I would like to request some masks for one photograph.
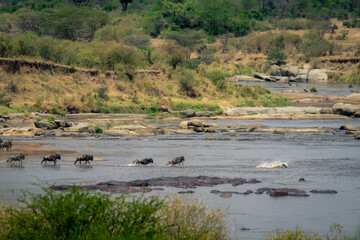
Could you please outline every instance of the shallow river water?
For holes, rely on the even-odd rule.
[[[47,143],[46,147],[52,148],[76,150],[74,154],[63,155],[62,159],[72,159],[82,153],[88,153],[107,161],[93,162],[91,167],[74,166],[72,162],[61,161],[57,167],[44,167],[40,165],[40,156],[26,159],[23,169],[0,163],[0,200],[10,202],[19,197],[21,189],[38,191],[38,187],[29,184],[40,181],[59,184],[88,183],[113,180],[126,181],[164,176],[197,176],[202,175],[222,177],[241,177],[248,180],[254,178],[263,182],[258,184],[246,184],[234,187],[230,185],[221,185],[213,187],[197,187],[194,195],[206,200],[210,206],[222,208],[227,214],[227,219],[233,239],[263,239],[265,232],[270,232],[277,228],[293,228],[298,225],[305,229],[311,229],[324,234],[333,222],[344,224],[344,230],[353,234],[360,223],[360,142],[343,132],[335,135],[330,133],[286,133],[282,135],[267,133],[250,132],[238,137],[211,133],[182,136],[166,136],[162,135],[150,137],[126,138],[105,135],[102,139],[46,138],[27,139],[23,138],[12,138],[16,141],[30,141]],[[218,124],[237,124],[262,123],[270,127],[315,127],[322,126],[336,128],[343,124],[360,125],[360,119],[349,120],[279,120],[249,121],[211,121]],[[266,194],[235,195],[231,198],[224,199],[209,192],[214,189],[239,191],[254,190],[263,187],[287,187],[304,189],[309,193],[310,197],[289,197],[273,198]],[[131,166],[134,159],[143,157],[151,157],[155,160],[153,166]],[[167,167],[166,163],[171,158],[184,155],[186,164],[181,167]],[[289,168],[255,168],[261,164],[276,161],[286,162]],[[331,189],[339,192],[336,194],[313,194],[308,192],[314,189]],[[163,192],[155,191],[150,193],[164,195],[176,192],[180,189],[166,188]],[[223,140],[206,140],[207,137],[216,137]],[[251,228],[247,231],[241,231],[241,227]],[[306,182],[298,182],[299,178],[305,178]]]

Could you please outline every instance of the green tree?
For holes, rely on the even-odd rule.
[[[199,24],[208,34],[215,35],[226,33],[230,27],[229,25],[230,23],[229,4],[229,0],[199,0],[197,8],[199,19],[201,19]]]
[[[281,48],[275,48],[277,47],[273,48],[272,48],[266,51],[265,54],[267,56],[267,60],[269,64],[272,64],[281,65],[285,64],[286,56],[284,52]]]
[[[167,39],[172,39],[176,41],[182,46],[185,47],[189,48],[192,50],[195,45],[201,43],[203,38],[205,38],[206,34],[202,31],[201,30],[183,29],[185,30],[175,31],[167,31],[162,33],[162,36]]]
[[[54,9],[50,10],[45,13],[46,20],[44,22],[44,27],[43,32],[58,38],[65,39],[73,40],[73,41],[81,39],[84,40],[91,40],[93,37],[96,30],[108,23],[108,17],[106,13],[101,11],[97,11],[88,7],[62,7],[64,8]]]

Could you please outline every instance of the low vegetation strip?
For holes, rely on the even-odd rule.
[[[36,239],[40,240],[47,239],[138,239],[229,239],[229,234],[224,221],[224,213],[217,209],[208,209],[205,203],[195,199],[185,199],[175,196],[164,199],[154,196],[148,197],[140,196],[122,195],[114,198],[109,195],[84,191],[74,188],[68,192],[57,193],[52,190],[43,188],[45,194],[36,194],[24,195],[21,201],[22,206],[14,207],[0,207],[0,239]]]

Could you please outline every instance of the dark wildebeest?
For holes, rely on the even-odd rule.
[[[19,161],[22,166],[22,160],[26,159],[25,158],[25,155],[21,153],[21,154],[10,156],[10,157],[7,161],[7,162],[12,163],[14,161]]]
[[[182,165],[184,165],[184,162],[185,160],[183,156],[179,157],[169,160],[167,165],[171,165],[173,166],[177,164]]]
[[[8,151],[11,151],[12,145],[12,140],[10,140],[0,143],[0,147],[3,152],[5,148],[7,152]]]
[[[42,162],[41,160],[41,165],[44,161],[46,165],[46,162],[51,161],[55,162],[54,163],[55,166],[56,164],[56,162],[58,159],[61,160],[61,156],[59,154],[55,153],[56,154],[52,154],[48,156],[44,156]]]
[[[139,164],[143,165],[147,165],[151,163],[153,163],[153,159],[151,158],[142,158],[138,159],[132,163],[136,163],[136,165],[141,165]]]
[[[89,160],[90,161],[93,161],[93,155],[85,154],[84,155],[77,157],[74,163],[75,166],[77,162],[80,162],[80,165],[82,161],[85,161],[85,164],[88,164],[86,163],[90,164]]]

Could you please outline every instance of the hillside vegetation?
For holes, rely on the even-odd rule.
[[[191,108],[202,110],[214,110],[235,106],[279,106],[288,104],[286,99],[272,95],[268,90],[246,86],[236,86],[225,81],[226,77],[237,74],[249,74],[255,71],[266,71],[272,62],[272,56],[281,57],[283,63],[302,64],[309,61],[314,65],[322,65],[321,58],[332,56],[353,57],[360,55],[359,21],[360,1],[322,0],[295,1],[247,0],[122,0],[101,1],[97,0],[34,0],[30,1],[12,0],[0,5],[0,58],[19,59],[30,62],[41,62],[97,70],[96,76],[85,71],[65,72],[33,68],[30,64],[15,70],[5,64],[0,65],[0,108],[1,112],[38,111],[58,113],[75,112],[145,112],[154,113],[168,109],[181,110]],[[358,64],[346,64],[341,66],[325,66],[339,71],[332,78],[342,81],[360,82]]]

